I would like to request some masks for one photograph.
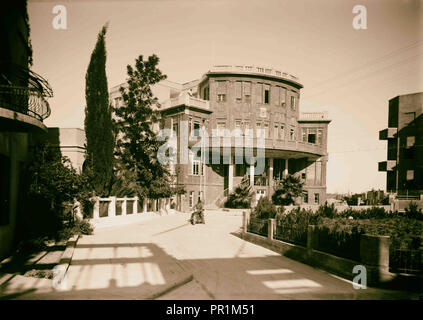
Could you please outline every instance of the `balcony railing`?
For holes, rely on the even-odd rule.
[[[161,103],[161,109],[165,109],[181,105],[196,107],[209,110],[210,109],[209,102],[209,101],[193,97],[187,94],[184,94],[172,99],[169,99]]]
[[[37,120],[42,121],[47,118],[51,114],[51,110],[48,103],[42,93],[36,88],[32,88],[17,86],[0,85],[0,108],[5,108],[17,112],[22,113],[37,119]]]

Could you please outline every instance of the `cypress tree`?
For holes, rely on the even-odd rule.
[[[85,118],[86,149],[87,157],[85,167],[91,177],[92,186],[98,195],[107,196],[109,192],[113,171],[113,163],[114,139],[112,118],[111,114],[112,108],[109,102],[108,87],[106,73],[106,59],[105,36],[107,29],[107,23],[102,29],[98,35],[97,42],[92,54],[86,75],[86,82],[85,95],[86,99]]]

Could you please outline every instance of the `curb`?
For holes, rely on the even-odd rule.
[[[65,251],[63,253],[59,263],[56,267],[61,269],[58,270],[63,270],[63,276],[67,275],[66,274],[72,259],[75,248],[80,235],[75,235],[70,238],[69,238],[67,242]]]
[[[175,282],[168,287],[164,289],[145,298],[145,300],[154,300],[188,283],[192,281],[194,278],[192,273],[186,272],[187,274],[180,280]]]

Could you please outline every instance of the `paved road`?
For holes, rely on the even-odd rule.
[[[189,215],[180,213],[173,216],[159,217],[152,220],[133,223],[129,225],[100,229],[96,230],[95,235],[82,237],[78,242],[68,273],[67,290],[62,292],[51,291],[41,296],[35,293],[31,298],[66,299],[141,299],[150,297],[153,293],[176,284],[187,283],[159,297],[162,299],[400,299],[417,298],[416,295],[394,291],[370,288],[363,290],[356,290],[349,281],[282,256],[274,252],[243,240],[233,234],[241,228],[242,216],[220,211],[205,211],[206,224],[194,226],[188,223]]]
[[[158,231],[152,236],[152,241],[162,247],[166,252],[182,262],[184,266],[194,273],[194,281],[165,295],[160,299],[393,299],[416,298],[416,295],[387,290],[382,290],[371,288],[358,290],[354,289],[351,282],[334,276],[328,273],[279,255],[274,252],[236,237],[232,233],[238,230],[242,222],[242,217],[223,212],[209,211],[206,215],[206,224],[192,226],[185,223],[188,216],[183,214],[160,221],[155,221],[149,226]]]

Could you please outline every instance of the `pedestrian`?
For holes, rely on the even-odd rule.
[[[191,216],[190,222],[194,225],[195,224],[200,223],[204,224],[205,223],[204,216],[204,211],[203,206],[201,200],[195,205],[194,211]]]

